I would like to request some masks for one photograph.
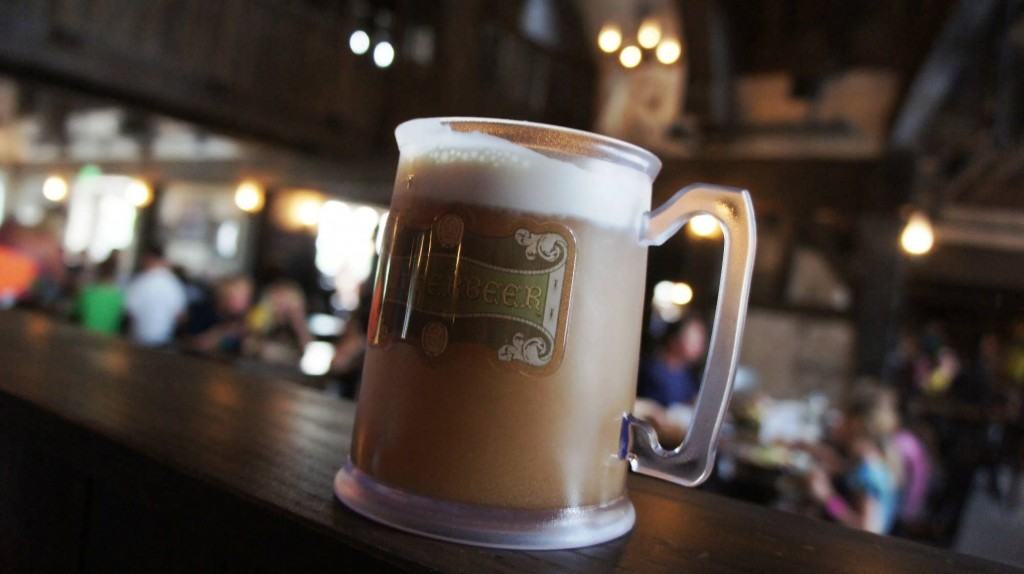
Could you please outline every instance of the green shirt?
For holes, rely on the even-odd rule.
[[[123,295],[117,285],[105,284],[96,284],[85,287],[78,296],[78,312],[82,323],[88,330],[112,334],[116,334],[120,332],[123,310]]]

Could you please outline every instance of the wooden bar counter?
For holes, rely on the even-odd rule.
[[[289,383],[240,374],[229,366],[167,352],[139,348],[120,340],[96,336],[37,315],[0,311],[0,572],[328,572],[397,570],[474,572],[904,572],[909,573],[1010,571],[1009,567],[904,541],[876,536],[631,475],[628,487],[639,519],[628,536],[604,545],[572,551],[517,552],[482,549],[434,541],[380,526],[345,509],[333,496],[332,479],[347,456],[355,406]]]

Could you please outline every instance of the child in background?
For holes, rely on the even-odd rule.
[[[898,515],[902,465],[900,455],[894,447],[892,437],[898,426],[898,418],[892,400],[885,390],[870,384],[861,384],[853,392],[844,406],[842,420],[836,431],[836,442],[845,455],[845,461],[836,469],[841,476],[840,489],[835,488],[829,474],[819,467],[810,472],[808,478],[811,495],[822,505],[826,513],[836,521],[851,527],[882,534],[890,533]]]

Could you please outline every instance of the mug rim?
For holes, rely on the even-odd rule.
[[[444,126],[459,132],[479,132],[494,136],[545,154],[565,157],[580,156],[607,161],[636,170],[646,175],[653,181],[662,168],[662,162],[653,152],[634,144],[612,137],[583,130],[530,121],[470,116],[439,116],[412,119],[403,122],[395,128],[395,136],[400,150],[429,128]]]

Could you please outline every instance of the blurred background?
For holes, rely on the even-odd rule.
[[[704,488],[751,501],[1024,566],[1022,490],[1024,363],[1024,5],[1020,0],[783,0],[415,0],[6,0],[0,8],[0,308],[30,308],[102,333],[284,379],[347,400],[357,395],[370,285],[398,155],[391,131],[402,120],[423,116],[472,115],[525,119],[596,131],[650,148],[665,162],[655,187],[655,205],[688,183],[703,181],[751,189],[758,218],[758,255],[737,388],[716,474]],[[650,251],[639,413],[679,440],[690,418],[718,287],[722,239],[715,223],[697,218],[665,247]]]

